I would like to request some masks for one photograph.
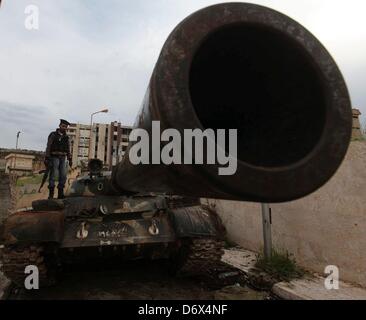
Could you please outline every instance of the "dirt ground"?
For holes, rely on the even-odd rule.
[[[99,265],[93,267],[80,265],[66,268],[56,286],[39,290],[27,291],[23,289],[9,288],[6,298],[10,300],[129,300],[228,300],[259,300],[268,299],[268,294],[255,291],[246,287],[242,280],[238,284],[239,278],[234,278],[224,284],[213,282],[202,281],[195,279],[177,277],[170,272],[166,262],[160,261],[140,261],[127,262],[122,265],[107,266]]]

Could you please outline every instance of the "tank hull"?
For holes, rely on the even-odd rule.
[[[110,258],[124,260],[147,259],[171,259],[178,262],[179,270],[185,270],[191,274],[203,273],[204,260],[209,260],[208,268],[219,262],[223,251],[225,231],[218,217],[212,209],[201,205],[197,199],[185,199],[181,197],[149,196],[131,197],[78,197],[61,200],[43,200],[32,203],[35,210],[13,214],[6,220],[2,240],[4,247],[2,251],[3,272],[19,286],[24,284],[24,270],[27,265],[37,265],[42,276],[41,286],[54,285],[57,272],[64,265]]]

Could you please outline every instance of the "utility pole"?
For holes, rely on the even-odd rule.
[[[272,222],[271,211],[269,204],[262,203],[261,205],[262,209],[262,214],[263,234],[264,252],[264,256],[266,260],[270,260],[272,256],[272,241],[271,226]]]

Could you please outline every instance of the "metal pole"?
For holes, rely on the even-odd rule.
[[[16,160],[17,156],[18,144],[19,137],[21,132],[19,130],[17,133],[16,143],[16,147],[14,161],[13,169],[15,170],[16,168]]]
[[[91,114],[90,127],[90,132],[89,147],[88,156],[88,160],[90,160],[91,156],[91,142],[92,138],[93,122],[93,117],[95,114],[102,113],[108,113],[109,110],[108,109],[104,109],[99,111],[98,111]]]
[[[21,132],[19,130],[17,133],[16,146],[16,151],[18,148],[18,143],[19,137]]]
[[[93,117],[95,113],[93,113],[92,115],[91,113],[90,129],[90,137],[89,141],[88,156],[88,160],[90,160],[91,156],[91,148],[92,132],[93,129],[92,126]]]
[[[264,249],[264,253],[265,259],[269,260],[272,256],[272,244],[271,225],[272,221],[271,216],[271,210],[269,204],[261,203],[262,209],[262,215],[263,231]]]

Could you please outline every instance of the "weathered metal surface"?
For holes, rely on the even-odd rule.
[[[352,122],[351,104],[347,88],[341,73],[332,57],[318,40],[302,26],[287,16],[265,7],[246,3],[224,3],[203,9],[189,16],[177,26],[166,41],[156,65],[135,126],[147,130],[151,138],[153,120],[161,121],[161,129],[175,128],[183,135],[183,129],[238,129],[238,167],[234,176],[218,176],[218,165],[132,165],[127,155],[112,174],[113,186],[120,192],[169,192],[183,195],[274,203],[298,199],[318,189],[332,177],[343,160],[350,141]]]
[[[172,210],[172,218],[174,229],[178,237],[200,237],[205,236],[220,237],[223,235],[218,233],[221,231],[218,227],[217,217],[214,217],[210,211],[206,210],[199,206],[193,207],[185,207],[177,209]]]
[[[41,200],[36,200],[32,202],[32,208],[36,211],[60,211],[64,209],[65,207],[65,203],[63,200],[51,199],[43,199]]]
[[[112,197],[108,196],[65,198],[60,205],[58,200],[37,201],[34,205],[43,211],[32,211],[14,214],[5,222],[5,240],[3,254],[4,272],[16,283],[22,283],[25,273],[18,273],[25,265],[33,262],[40,267],[42,287],[54,283],[53,275],[57,274],[56,265],[110,258],[126,260],[133,259],[173,259],[173,264],[185,274],[194,275],[201,275],[203,271],[207,273],[221,257],[223,244],[219,218],[208,208],[200,207],[198,199],[187,199],[177,196],[146,196]],[[36,254],[40,245],[44,247],[44,255]],[[60,211],[47,211],[47,205],[58,208]]]
[[[163,196],[142,196],[126,197],[122,196],[72,197],[61,200],[41,200],[33,203],[34,209],[42,211],[52,222],[53,216],[48,210],[58,208],[65,218],[64,234],[61,247],[70,248],[126,245],[142,243],[146,244],[171,242],[183,237],[199,237],[206,236],[219,238],[222,234],[217,215],[199,205],[199,199],[185,198],[177,196]]]
[[[34,201],[32,204],[33,209],[37,211],[54,211],[63,210],[65,217],[81,217],[104,216],[114,214],[139,213],[164,209],[167,207],[165,198],[161,196],[141,196],[137,197],[113,196],[107,196],[83,197],[72,197],[61,200],[42,200]],[[125,219],[125,215],[124,215],[119,218]]]
[[[150,219],[126,220],[111,222],[96,222],[88,220],[68,223],[65,228],[65,232],[61,247],[66,248],[97,247],[129,245],[161,243],[172,242],[176,240],[175,234],[166,216],[164,217],[158,217]]]
[[[61,212],[32,212],[18,213],[10,215],[4,223],[4,244],[8,246],[13,244],[22,245],[45,242],[52,242],[59,243],[62,241],[64,229],[64,214]]]
[[[110,171],[105,171],[97,173],[94,171],[90,171],[90,172],[79,177],[72,182],[68,192],[67,196],[77,197],[84,196],[105,195],[111,193],[110,186]],[[92,170],[96,170],[95,165],[92,164]]]

